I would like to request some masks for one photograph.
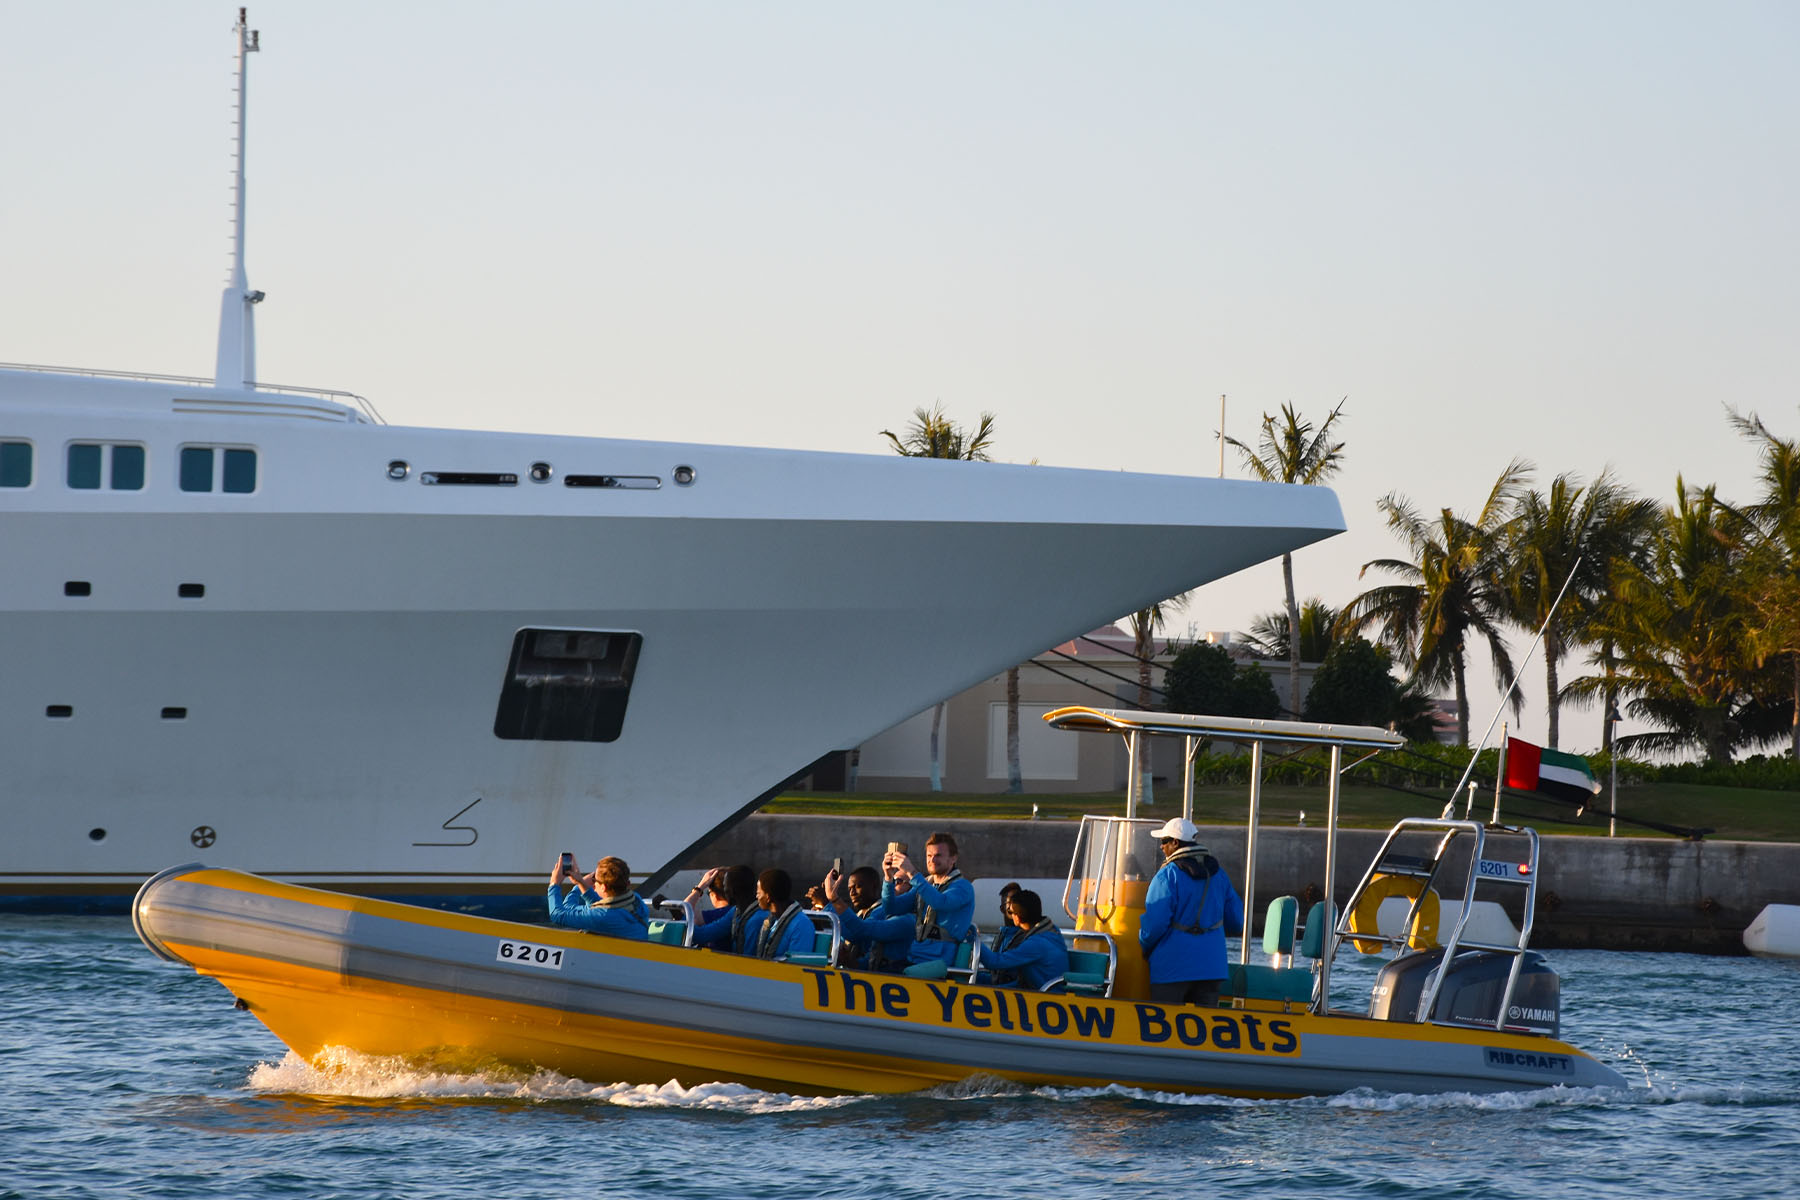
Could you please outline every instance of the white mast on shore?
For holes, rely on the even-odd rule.
[[[246,389],[254,385],[255,359],[253,308],[265,295],[249,289],[245,264],[245,188],[246,54],[259,50],[259,32],[247,29],[247,9],[240,8],[237,26],[237,83],[233,220],[233,247],[230,274],[222,299],[215,377],[216,388]]]

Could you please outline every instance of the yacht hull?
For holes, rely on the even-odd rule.
[[[662,869],[826,753],[852,747],[953,693],[1119,615],[1341,530],[1338,502],[1326,489],[992,464],[390,427],[324,415],[271,415],[258,394],[0,371],[0,438],[35,452],[29,486],[0,488],[0,802],[10,833],[0,846],[0,908],[122,910],[136,886],[162,862],[206,851],[284,879],[475,908],[527,904],[559,851],[621,855],[643,876]],[[596,630],[641,640],[619,727],[609,741],[502,736],[500,710],[515,640],[523,630]],[[175,464],[192,444],[248,448],[258,458],[255,488],[242,494],[184,492]],[[80,442],[145,448],[141,487],[76,489],[65,480],[61,447]],[[643,486],[566,486],[571,476]]]

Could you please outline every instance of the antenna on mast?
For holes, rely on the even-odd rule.
[[[233,200],[233,245],[230,272],[222,299],[214,386],[221,388],[246,389],[253,385],[255,370],[253,306],[265,298],[262,292],[249,290],[245,265],[245,188],[246,54],[259,51],[259,32],[247,28],[247,9],[241,7],[235,31],[237,38],[235,152]]]

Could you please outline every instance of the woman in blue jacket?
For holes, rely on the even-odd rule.
[[[1173,818],[1155,832],[1166,861],[1147,888],[1145,910],[1140,922],[1139,941],[1150,967],[1150,1000],[1157,1003],[1215,1005],[1227,973],[1226,934],[1241,934],[1244,917],[1242,902],[1217,860],[1199,843],[1197,826],[1183,818]]]
[[[982,950],[981,957],[984,977],[977,982],[1039,991],[1060,990],[1069,965],[1067,948],[1061,933],[1042,913],[1041,899],[1035,892],[1020,889],[1012,892],[1005,901],[1005,915],[1012,925],[1013,938],[997,942],[996,948]]]

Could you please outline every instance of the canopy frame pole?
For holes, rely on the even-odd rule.
[[[1251,752],[1249,815],[1246,847],[1245,892],[1246,917],[1240,941],[1240,965],[1248,965],[1250,961],[1250,950],[1255,919],[1255,870],[1258,851],[1259,818],[1262,784],[1263,742],[1259,740],[1252,743]]]

